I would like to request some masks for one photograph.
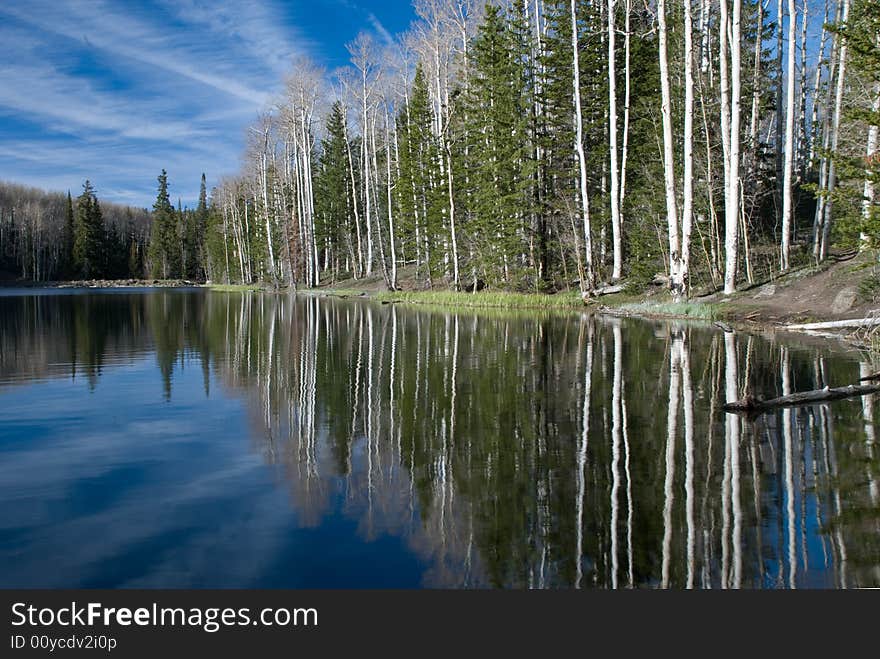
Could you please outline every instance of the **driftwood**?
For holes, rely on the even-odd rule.
[[[615,285],[610,285],[602,286],[590,292],[594,296],[599,296],[623,292],[626,286],[622,284],[617,284]]]
[[[851,397],[867,395],[880,392],[880,384],[872,385],[852,385],[834,388],[825,387],[824,389],[791,394],[772,399],[764,400],[749,396],[742,400],[725,404],[721,407],[725,412],[753,414],[760,414],[778,408],[785,407],[802,406],[818,402],[843,399]]]
[[[783,328],[790,330],[807,330],[805,331],[849,328],[870,327],[880,325],[880,317],[873,317],[869,318],[855,319],[836,321],[787,325]]]
[[[625,284],[617,284],[615,285],[604,285],[586,292],[582,296],[585,302],[592,297],[597,297],[605,295],[623,292],[625,289]]]

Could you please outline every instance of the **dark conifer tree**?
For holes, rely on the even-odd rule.
[[[88,179],[84,184],[82,193],[77,200],[76,212],[74,226],[74,239],[73,252],[75,269],[78,275],[88,279],[103,275],[105,239],[102,213],[95,192]]]
[[[337,253],[348,253],[353,263],[355,258],[349,220],[351,211],[349,178],[346,141],[343,111],[340,102],[335,102],[332,107],[326,126],[326,136],[322,141],[322,146],[315,183],[316,225],[316,237],[319,244],[326,244]],[[331,265],[335,277],[339,276],[339,266],[338,260]]]
[[[168,191],[167,174],[164,168],[157,179],[158,183],[157,199],[153,207],[153,215],[150,236],[149,256],[151,273],[153,277],[167,278],[173,274],[175,247],[175,214],[174,209],[170,202]]]

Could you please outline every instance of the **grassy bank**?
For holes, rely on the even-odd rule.
[[[727,318],[731,316],[730,310],[721,304],[688,302],[656,302],[641,301],[623,303],[615,307],[624,313],[633,315],[687,318],[712,321]]]
[[[475,294],[449,291],[410,291],[406,292],[378,292],[371,297],[379,301],[457,307],[498,308],[507,309],[574,310],[596,310],[617,312],[622,315],[686,318],[711,321],[729,317],[730,312],[723,304],[688,302],[675,303],[670,300],[650,301],[630,295],[622,294],[595,299],[585,306],[578,291],[551,294],[542,294],[499,292],[480,292]]]
[[[553,294],[523,293],[500,291],[484,291],[472,293],[443,290],[425,291],[369,291],[353,288],[301,289],[298,293],[343,298],[367,297],[378,302],[429,305],[454,309],[473,308],[506,310],[579,311],[589,310],[615,313],[621,315],[651,317],[684,318],[703,320],[716,320],[731,317],[730,309],[721,304],[688,302],[675,303],[670,300],[646,300],[642,297],[625,294],[617,294],[595,299],[585,306],[578,290]],[[218,292],[241,292],[254,291],[271,292],[270,288],[256,284],[244,285],[212,284],[209,289]]]
[[[237,292],[260,291],[269,291],[267,287],[256,284],[212,284],[207,287],[212,291],[219,292]]]
[[[575,292],[558,293],[554,295],[504,292],[499,291],[471,293],[450,291],[407,291],[403,292],[379,292],[372,297],[379,301],[437,305],[451,307],[469,307],[515,309],[583,309],[584,305],[579,294]]]

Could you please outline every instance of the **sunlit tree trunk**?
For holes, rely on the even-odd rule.
[[[838,68],[835,95],[834,110],[831,124],[830,143],[830,149],[833,154],[838,153],[843,98],[844,94],[847,53],[847,41],[844,32],[839,32],[837,36],[840,40],[838,56]],[[836,184],[836,166],[834,158],[829,158],[826,197],[823,210],[822,227],[818,257],[818,261],[824,261],[829,250],[830,234],[832,221],[833,197]],[[848,20],[850,5],[850,0],[841,0],[842,4],[840,21],[845,25]]]
[[[587,184],[586,158],[583,143],[583,117],[581,103],[579,49],[578,38],[579,34],[575,0],[570,0],[570,7],[572,34],[574,115],[575,129],[575,147],[578,159],[580,198],[584,241],[583,252],[584,256],[583,275],[581,283],[581,291],[584,296],[588,296],[595,287],[592,259],[592,238],[591,233],[589,199]]]
[[[661,110],[663,130],[663,157],[666,207],[669,249],[669,265],[670,287],[675,297],[681,297],[683,285],[681,267],[681,247],[678,224],[674,167],[672,113],[669,66],[668,61],[668,33],[666,15],[666,0],[658,0],[657,5],[658,31],[658,51],[661,87]]]
[[[685,297],[689,296],[690,284],[689,277],[691,233],[693,217],[694,182],[693,165],[693,122],[694,106],[693,25],[691,0],[684,0],[685,64],[685,91],[683,151],[683,193],[681,231],[681,262],[679,268],[679,283],[681,296]]]
[[[862,216],[863,221],[868,222],[871,217],[871,210],[874,204],[875,191],[871,168],[876,157],[878,142],[878,125],[871,123],[868,127],[866,150],[865,157],[866,167],[863,187]],[[880,82],[875,80],[871,86],[871,102],[872,116],[876,117],[880,109]],[[862,232],[861,244],[863,248],[868,246],[868,240],[866,235]],[[875,39],[875,46],[880,50],[880,32]]]
[[[610,156],[610,198],[612,233],[613,256],[612,281],[618,281],[622,275],[622,231],[620,205],[620,178],[618,160],[618,127],[616,69],[616,23],[615,18],[616,0],[607,0],[607,35],[608,99],[609,125],[608,129]]]
[[[740,158],[741,71],[741,18],[742,0],[733,0],[730,45],[730,108],[729,175],[727,183],[725,213],[725,270],[724,293],[729,295],[735,291],[738,260],[738,224],[740,204],[739,178]],[[722,12],[726,24],[726,7]],[[726,6],[726,2],[722,0],[722,4]]]
[[[784,157],[782,188],[782,228],[780,270],[785,271],[789,270],[792,230],[793,208],[792,191],[792,179],[794,163],[794,105],[796,71],[795,67],[796,39],[796,30],[797,20],[795,0],[788,0],[788,9],[789,15],[788,30],[786,102],[785,112]]]
[[[392,121],[386,105],[385,120],[386,175],[387,209],[389,231],[390,255],[391,259],[390,286],[390,290],[396,290],[397,286],[397,254],[396,247],[397,239],[394,224],[393,202],[392,191],[393,187],[391,162],[392,160],[392,144],[390,130]]]

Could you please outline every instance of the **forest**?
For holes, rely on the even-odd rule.
[[[387,288],[493,289],[552,292],[577,288],[587,298],[612,282],[636,289],[659,279],[677,299],[705,289],[730,292],[773,274],[827,259],[833,252],[877,247],[880,234],[875,193],[880,95],[880,2],[876,0],[645,0],[529,0],[485,3],[474,0],[415,0],[416,22],[392,43],[379,43],[364,32],[348,45],[351,65],[331,72],[304,58],[292,62],[280,95],[248,128],[242,170],[219,180],[208,198],[204,179],[197,209],[173,208],[163,171],[151,217],[105,211],[102,233],[94,229],[78,251],[76,238],[90,222],[83,200],[49,196],[39,206],[52,210],[10,213],[9,196],[30,194],[14,187],[0,194],[0,268],[34,280],[103,273],[304,287],[379,276]],[[93,254],[118,255],[124,250],[128,261],[114,264]]]
[[[164,169],[158,178],[158,195],[152,211],[99,201],[97,191],[90,181],[85,181],[80,195],[74,200],[69,191],[66,195],[0,182],[0,279],[17,279],[31,282],[160,278],[204,281],[204,237],[208,214],[206,183],[203,174],[198,204],[195,210],[172,206],[169,198],[167,176]]]
[[[144,266],[144,248],[149,240],[151,219],[149,211],[116,204],[99,202],[94,187],[86,180],[81,194],[75,200],[69,193],[54,193],[0,181],[0,280],[9,279],[36,282],[91,278],[113,279],[140,277]]]

